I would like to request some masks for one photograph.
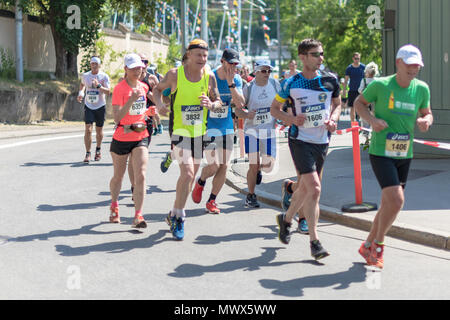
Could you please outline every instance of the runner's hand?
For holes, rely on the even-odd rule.
[[[97,87],[99,83],[97,79],[94,79],[92,82],[92,88],[96,88]]]
[[[430,124],[428,120],[424,118],[420,117],[419,117],[416,121],[418,127],[421,132],[425,132],[429,130]]]
[[[252,120],[254,119],[256,115],[256,111],[252,110],[253,111],[248,111],[247,114],[247,119]]]
[[[301,115],[298,115],[294,117],[292,117],[292,121],[291,125],[296,125],[297,127],[302,126],[303,126],[304,123],[306,119],[306,116],[303,114],[299,114]]]
[[[379,132],[383,130],[388,127],[388,125],[384,120],[376,118],[374,118],[374,119],[370,124],[375,132]]]
[[[77,97],[77,100],[80,104],[82,102],[83,98],[84,97],[80,95]]]
[[[160,108],[157,111],[160,115],[165,116],[170,112],[168,107],[166,106],[164,106]]]
[[[333,133],[337,128],[337,124],[334,120],[330,119],[329,120],[325,120],[325,122],[324,122],[326,127],[329,132]]]
[[[132,102],[134,102],[138,99],[141,94],[141,90],[140,89],[134,88],[133,90],[132,88],[132,93],[130,98]]]
[[[234,83],[234,78],[236,74],[236,66],[232,64],[228,64],[228,67],[224,68],[225,73],[225,77],[229,85]]]
[[[205,93],[202,93],[201,97],[200,95],[199,97],[200,101],[200,105],[203,107],[207,108],[211,110],[213,108],[213,104],[209,98]]]

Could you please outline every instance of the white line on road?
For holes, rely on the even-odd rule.
[[[59,140],[75,138],[84,137],[84,133],[82,134],[81,134],[66,136],[55,137],[38,139],[13,143],[2,145],[0,145],[0,149],[3,149],[16,147],[35,143],[47,142],[48,141]],[[104,132],[104,134],[109,134],[113,132],[114,131],[106,131],[108,132]],[[92,135],[95,136],[95,134]]]

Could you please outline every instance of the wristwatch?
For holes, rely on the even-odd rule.
[[[97,86],[97,89],[101,88],[103,86],[99,83]]]
[[[229,88],[236,88],[236,84],[234,83],[230,84],[232,85],[228,85]]]

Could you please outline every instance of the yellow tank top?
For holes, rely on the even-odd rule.
[[[199,82],[191,82],[185,78],[184,66],[180,66],[177,71],[177,88],[174,100],[172,105],[173,125],[173,130],[172,134],[189,137],[196,137],[205,135],[208,109],[200,106],[200,101],[199,97],[203,93],[208,93],[209,83],[209,73],[205,72]]]

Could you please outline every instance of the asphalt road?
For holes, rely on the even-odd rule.
[[[173,204],[178,168],[175,162],[165,175],[158,169],[161,159],[169,147],[167,134],[154,137],[150,148],[144,216],[149,226],[142,233],[131,228],[133,213],[129,180],[125,179],[119,201],[122,225],[108,224],[109,184],[113,169],[109,152],[110,133],[105,135],[102,160],[86,165],[81,162],[84,156],[82,132],[58,135],[1,140],[0,193],[1,197],[0,220],[0,299],[176,299],[187,300],[234,299],[266,300],[289,299],[450,299],[450,280],[448,273],[450,262],[450,252],[410,243],[390,238],[385,253],[385,267],[381,273],[367,269],[357,251],[366,233],[324,221],[320,221],[319,232],[322,243],[331,255],[319,263],[310,258],[309,237],[295,233],[288,247],[277,240],[275,216],[280,210],[264,205],[259,209],[250,210],[244,207],[244,196],[225,185],[217,200],[222,210],[220,215],[204,214],[204,203],[196,205],[189,199],[187,205],[186,236],[182,242],[174,241],[164,220]],[[211,185],[209,180],[203,197],[208,197]]]

